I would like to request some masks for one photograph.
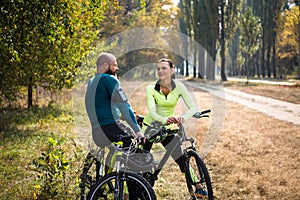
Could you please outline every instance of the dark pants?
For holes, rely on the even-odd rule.
[[[96,128],[92,130],[93,139],[96,145],[101,147],[111,145],[113,141],[114,142],[120,141],[121,136],[129,135],[127,134],[129,133],[125,133],[122,128],[124,128],[121,126],[126,126],[117,123],[113,123],[113,124],[104,125]],[[129,146],[131,142],[130,138],[127,138],[126,141],[124,141],[123,147],[127,147]]]
[[[184,173],[184,160],[182,154],[181,146],[178,143],[174,144],[170,144],[175,137],[175,135],[169,135],[162,141],[161,142],[161,143],[169,153],[173,148],[175,148],[171,154],[172,157],[179,166],[182,173],[183,171]],[[147,140],[143,147],[144,150],[150,151],[152,147],[153,143]],[[173,146],[176,145],[175,147]]]

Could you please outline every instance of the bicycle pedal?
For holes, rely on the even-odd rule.
[[[85,180],[90,180],[93,178],[89,175],[85,174],[81,174],[80,177],[80,179]]]

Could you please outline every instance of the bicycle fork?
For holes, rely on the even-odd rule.
[[[185,163],[184,161],[185,165],[184,164],[185,168],[185,174],[188,190],[191,194],[195,191],[193,191],[193,187],[192,187],[194,183],[194,181],[192,179],[192,175],[190,169],[190,167],[188,161],[189,158],[188,157],[187,152],[184,152],[184,157]]]

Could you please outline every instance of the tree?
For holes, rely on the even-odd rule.
[[[235,0],[229,1],[221,0],[220,3],[220,33],[221,31],[220,37],[220,41],[221,71],[221,77],[223,81],[226,81],[227,79],[225,72],[226,60],[225,56],[226,52],[225,53],[226,41],[228,40],[232,40],[235,35],[238,23],[237,24],[238,20],[241,10],[241,1],[239,0]]]
[[[197,23],[199,27],[198,30],[200,31],[195,31],[195,38],[200,38],[200,40],[194,39],[198,42],[199,42],[208,53],[214,62],[216,61],[217,49],[217,44],[219,36],[219,0],[207,1],[209,0],[201,0],[203,1],[199,1],[200,10],[193,10],[195,11],[193,12],[198,14],[193,17],[197,17]],[[206,78],[212,80],[216,79],[215,78],[215,65],[211,65],[207,67],[206,74]]]
[[[193,25],[192,20],[193,22],[192,13],[191,1],[187,0],[180,0],[180,3],[179,3],[181,11],[181,16],[183,19],[181,22],[180,31],[185,34],[190,38],[192,38],[192,34],[193,30],[192,25]],[[186,68],[185,72],[186,72],[185,76],[189,76],[189,64],[190,64],[188,60],[185,60],[185,64]],[[185,46],[185,49],[184,49],[186,57],[188,57],[189,46]]]
[[[188,36],[192,38],[202,46],[206,50],[213,61],[215,61],[217,52],[217,42],[219,35],[219,25],[218,0],[209,1],[205,0],[196,1],[182,0],[180,5],[181,10],[184,16],[184,20],[185,26],[180,26],[186,28],[186,30],[179,30],[182,32],[187,33]],[[215,65],[208,65],[206,72],[206,78],[213,80],[215,73]],[[194,65],[203,61],[203,52],[195,51],[194,47],[190,47],[190,49],[194,54],[194,58],[199,60],[199,62],[194,61]],[[200,68],[205,66],[199,65],[199,70],[198,77],[204,77],[204,74],[201,74],[201,71],[205,71]],[[193,74],[195,75],[195,71]],[[187,74],[188,76],[188,69]],[[188,65],[185,66],[188,67]]]
[[[293,60],[295,57],[298,63],[298,78],[300,78],[300,62],[299,57],[300,49],[300,13],[299,8],[300,7],[296,6],[290,10],[286,10],[281,16],[278,20],[278,27],[277,32],[278,30],[277,43],[278,43],[277,48],[277,53],[280,59],[285,60]]]
[[[97,36],[97,28],[104,17],[104,13],[107,6],[105,2],[98,0],[91,2],[87,0],[78,1],[76,0],[54,1],[21,1],[5,0],[1,4],[1,8],[0,12],[1,16],[1,35],[0,39],[1,45],[0,52],[1,72],[2,78],[0,92],[2,101],[6,100],[13,101],[17,93],[23,88],[27,88],[28,100],[28,107],[32,106],[33,87],[40,86],[51,91],[60,90],[65,87],[71,87],[74,81],[78,67],[78,64],[87,52],[91,44]]]
[[[112,36],[123,32],[145,27],[147,28],[151,27],[155,27],[160,28],[166,30],[176,30],[178,26],[178,8],[176,8],[171,0],[159,0],[143,1],[145,0],[135,1],[124,0],[119,2],[118,11],[112,8],[108,10],[107,18],[103,22],[101,28],[101,38],[106,39]],[[121,67],[118,75],[123,75],[124,73],[129,71],[131,68],[140,64],[148,63],[150,59],[157,59],[157,54],[160,52],[155,49],[152,52],[148,49],[140,49],[142,50],[131,51],[126,53],[126,56],[123,56],[118,59],[118,62]],[[126,38],[118,39],[118,51],[126,50],[131,46],[139,46],[138,41],[124,35],[121,36]],[[156,44],[162,43],[163,38],[158,34],[154,34],[147,38],[149,43],[154,42],[153,47]],[[141,7],[137,6],[140,4],[134,5],[138,2],[145,2],[145,5]],[[128,44],[130,39],[130,46]]]
[[[249,70],[250,66],[249,65],[249,60],[258,49],[259,47],[260,39],[261,27],[260,20],[257,16],[253,15],[252,10],[249,6],[245,9],[245,13],[241,16],[240,24],[241,36],[241,48],[242,52],[245,56],[245,62],[247,78],[247,82],[249,79],[249,74],[250,76]]]

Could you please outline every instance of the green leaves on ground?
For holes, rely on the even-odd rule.
[[[30,165],[30,169],[36,172],[38,182],[40,182],[39,186],[35,186],[38,189],[36,193],[37,199],[47,198],[52,197],[56,197],[59,193],[61,186],[64,182],[66,172],[69,167],[69,163],[66,159],[64,153],[65,155],[64,149],[61,147],[62,141],[59,141],[53,137],[48,138],[48,144],[45,150],[41,152],[41,156],[33,160],[32,164]]]

